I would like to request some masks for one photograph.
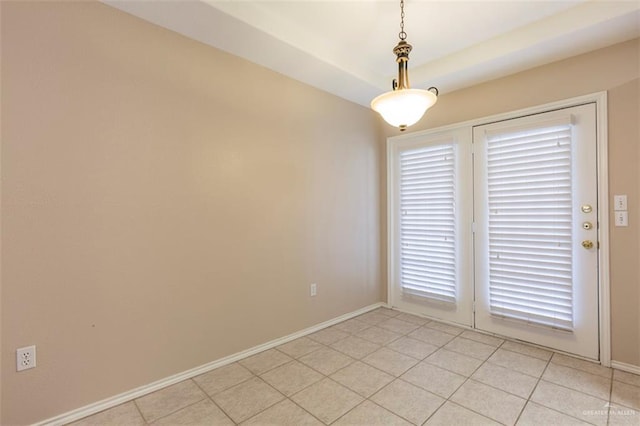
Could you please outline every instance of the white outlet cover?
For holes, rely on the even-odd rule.
[[[17,371],[21,371],[32,368],[36,367],[36,345],[20,348],[16,350],[16,365]]]

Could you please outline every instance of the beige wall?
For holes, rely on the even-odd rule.
[[[640,41],[636,39],[607,48],[554,63],[466,89],[443,95],[417,126],[410,128],[412,132],[543,104],[600,91],[608,91],[609,135],[609,190],[611,197],[615,194],[627,194],[630,216],[628,228],[616,228],[610,225],[611,309],[612,360],[640,366],[640,202],[640,125]],[[385,130],[388,137],[400,133],[387,126]]]
[[[23,424],[50,417],[215,360],[377,302],[381,301],[380,176],[382,133],[373,112],[97,3],[57,2],[2,2],[2,377],[2,425]],[[37,344],[38,368],[15,373],[15,348]],[[318,297],[308,297],[311,282],[318,283]]]
[[[640,110],[639,106],[640,96],[640,78],[610,89],[608,94],[609,114],[609,175],[610,203],[614,194],[628,194],[629,228],[610,226],[611,286],[611,304],[612,308],[611,325],[613,348],[613,359],[640,366],[640,207]]]

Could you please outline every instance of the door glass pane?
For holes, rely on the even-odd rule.
[[[400,282],[403,294],[425,297],[447,302],[456,303],[456,243],[455,192],[455,159],[453,143],[425,147],[401,152],[399,158],[400,183],[399,187],[400,197]]]
[[[491,134],[487,134],[487,168],[489,267],[489,290],[491,314],[570,331],[573,327],[572,250],[572,161],[571,124],[562,124]]]

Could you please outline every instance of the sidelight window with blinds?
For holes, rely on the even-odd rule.
[[[455,211],[456,187],[455,175],[456,165],[455,147],[453,143],[439,143],[399,152],[399,185],[399,271],[400,285],[404,295],[416,296],[449,303],[456,303],[456,268],[457,258],[456,254],[457,240],[456,217]]]
[[[572,250],[572,128],[568,120],[527,129],[507,130],[486,134],[486,169],[487,185],[489,302],[491,314],[564,330],[573,330]]]

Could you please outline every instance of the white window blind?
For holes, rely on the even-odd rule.
[[[572,189],[571,126],[567,119],[567,124],[546,125],[533,129],[487,134],[487,162],[489,225],[489,286],[491,314],[565,330],[573,330],[572,249]]]
[[[455,303],[456,299],[456,243],[455,192],[455,152],[453,143],[446,143],[402,152],[399,157],[400,167],[399,199],[400,205],[400,281],[402,293]]]

